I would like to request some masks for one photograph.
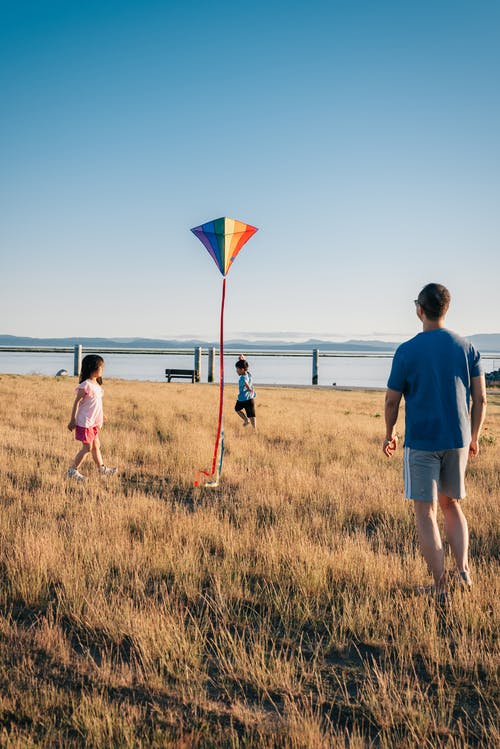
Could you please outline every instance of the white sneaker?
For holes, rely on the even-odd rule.
[[[67,476],[75,480],[80,481],[85,481],[86,477],[79,472],[76,468],[72,467],[70,467],[67,472]]]
[[[102,465],[99,470],[100,474],[106,476],[110,476],[116,474],[118,468],[114,467],[108,467],[104,465]]]

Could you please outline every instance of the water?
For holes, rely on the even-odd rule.
[[[319,385],[330,386],[334,383],[339,386],[376,387],[385,388],[392,361],[391,357],[382,358],[364,357],[319,357]],[[165,368],[192,368],[194,359],[192,352],[185,355],[141,354],[104,354],[106,365],[104,376],[110,378],[150,381],[165,381]],[[248,356],[251,371],[256,387],[260,384],[312,385],[312,357],[259,356],[252,359],[251,352]],[[0,352],[0,373],[54,375],[61,369],[65,369],[69,374],[73,374],[73,353]],[[235,383],[237,379],[235,368],[236,355],[224,356],[226,383]],[[500,356],[495,359],[484,360],[486,371],[498,368]],[[207,381],[208,357],[202,356],[202,381]],[[218,381],[219,362],[216,356],[215,367],[215,376]]]

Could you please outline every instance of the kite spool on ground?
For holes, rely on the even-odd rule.
[[[224,309],[226,286],[226,277],[234,260],[243,246],[258,229],[246,223],[226,217],[222,217],[191,229],[204,245],[212,257],[223,277],[220,319],[219,390],[219,409],[218,422],[212,462],[211,471],[200,470],[197,473],[194,485],[198,487],[203,476],[206,478],[204,486],[217,487],[222,469],[224,449],[224,434],[223,417],[224,395]]]

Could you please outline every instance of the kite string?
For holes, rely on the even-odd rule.
[[[203,470],[198,471],[194,482],[194,486],[200,486],[201,475],[212,479],[216,474],[217,457],[219,449],[219,444],[221,444],[221,450],[219,464],[217,471],[216,483],[209,484],[213,486],[218,484],[219,477],[222,467],[224,448],[223,411],[224,379],[224,344],[223,337],[224,311],[226,284],[226,277],[223,277],[221,308],[220,319],[220,346],[219,369],[219,410],[217,432],[213,455],[211,472]]]
[[[222,429],[223,427],[223,406],[224,384],[224,342],[223,338],[224,322],[224,311],[226,287],[226,277],[223,277],[222,293],[220,319],[220,344],[219,367],[219,411],[217,433],[213,457],[211,475],[215,475],[217,461],[217,457]],[[219,472],[222,466],[222,459],[219,470]]]

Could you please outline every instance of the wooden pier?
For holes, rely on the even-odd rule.
[[[204,350],[202,347],[175,349],[171,348],[152,348],[98,347],[86,346],[84,351],[82,344],[78,344],[73,347],[43,346],[38,347],[22,346],[0,346],[0,352],[37,353],[74,353],[73,375],[78,376],[81,370],[81,362],[84,354],[92,353],[122,355],[140,355],[185,356],[194,357],[194,369],[197,373],[196,381],[201,382],[202,366],[202,357],[206,356],[208,360],[207,382],[214,382],[215,359],[219,351],[214,347],[208,347]],[[251,350],[248,355],[253,358],[262,357],[311,358],[312,362],[312,385],[318,385],[319,379],[319,358],[392,358],[394,352],[369,352],[325,351],[314,349],[289,350],[271,349]],[[224,349],[224,358],[232,356],[236,357],[241,353],[240,349]]]

